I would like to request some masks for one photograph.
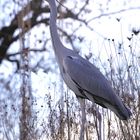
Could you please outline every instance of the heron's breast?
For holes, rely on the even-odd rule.
[[[62,77],[67,86],[77,95],[75,96],[79,96],[82,97],[81,93],[78,88],[74,81],[73,81],[69,75],[65,70],[64,68],[61,72]],[[84,99],[84,96],[83,97]]]

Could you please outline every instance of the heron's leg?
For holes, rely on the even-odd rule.
[[[94,108],[95,108],[96,116],[96,122],[94,123],[97,123],[97,130],[98,140],[102,140],[102,120],[101,115],[99,111],[99,110],[94,102],[92,103]],[[98,121],[97,122],[97,120],[98,120]]]
[[[102,124],[101,126],[102,120],[99,110],[96,105],[94,99],[89,93],[85,92],[85,94],[90,101],[92,101],[92,105],[94,106],[96,113],[99,123],[99,127],[98,132],[99,130],[98,140],[102,140]]]
[[[78,99],[80,103],[82,114],[82,120],[80,134],[80,140],[84,140],[84,136],[85,126],[86,119],[85,106],[85,99],[79,98]]]

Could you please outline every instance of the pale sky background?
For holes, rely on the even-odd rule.
[[[85,43],[83,44],[78,44],[76,41],[74,42],[75,46],[81,49],[82,53],[86,54],[88,54],[90,50],[95,56],[99,54],[100,52],[101,56],[101,58],[104,62],[108,56],[110,50],[108,50],[108,54],[107,55],[106,48],[107,50],[109,45],[107,40],[106,42],[102,36],[107,38],[110,39],[115,39],[117,44],[117,41],[121,43],[123,40],[124,45],[124,49],[129,52],[129,50],[127,49],[129,42],[126,37],[130,37],[132,32],[131,31],[132,28],[139,29],[140,27],[140,10],[129,10],[131,11],[122,12],[118,14],[108,16],[102,17],[98,19],[93,21],[88,24],[96,31],[93,31],[89,30],[86,26],[82,26],[78,32],[76,33],[79,37],[81,35],[85,36]],[[110,2],[110,4],[108,7],[108,11],[103,13],[109,13],[118,11],[122,9],[128,9],[131,7],[140,7],[140,1],[138,0],[134,0],[132,1],[124,7],[123,5],[124,1],[117,1],[113,0],[115,1]],[[95,5],[92,4],[93,1],[91,0],[89,6],[93,11],[87,16],[85,18],[83,14],[83,19],[86,18],[87,20],[97,16],[100,14],[98,8],[98,3],[101,3],[101,1],[98,1],[97,6],[95,2],[94,3]],[[69,23],[72,19],[67,19],[64,21],[58,21],[58,26],[63,27],[63,29],[66,29],[66,31],[71,32],[71,27],[67,24],[66,27],[64,23]],[[69,0],[65,5],[67,7],[73,7],[72,1]],[[135,45],[137,52],[136,50],[137,55],[140,54],[140,46],[138,43],[136,47]],[[66,43],[62,37],[61,39],[62,41],[65,46],[71,48],[70,44]],[[78,22],[74,22],[73,26],[78,26]],[[39,30],[44,30],[44,26],[40,26]],[[107,1],[103,1],[105,2],[101,4],[105,7],[105,5]],[[120,22],[117,21],[116,18],[118,18],[122,21]],[[33,31],[36,33],[36,30]],[[99,33],[100,35],[96,34]],[[69,26],[70,28],[67,27]]]
[[[90,53],[88,52],[92,52],[94,57],[95,56],[99,56],[100,55],[102,62],[106,61],[109,55],[113,55],[113,53],[116,53],[114,48],[110,54],[109,44],[107,40],[106,42],[103,37],[110,39],[115,39],[116,41],[121,43],[123,41],[125,47],[124,49],[129,52],[127,45],[128,47],[129,42],[126,38],[131,36],[131,30],[132,28],[139,29],[140,27],[140,10],[129,10],[127,11],[116,14],[102,17],[89,22],[89,26],[94,30],[92,31],[89,29],[84,25],[76,32],[77,37],[78,36],[84,36],[85,38],[84,37],[85,42],[81,44],[77,41],[79,40],[74,41],[74,45],[82,51],[81,55],[85,56],[84,55]],[[108,3],[108,0],[101,1],[103,0],[90,0],[89,3],[88,7],[91,11],[90,13],[85,15],[83,14],[81,15],[81,19],[85,19],[86,21],[90,20],[95,17],[100,15],[101,13],[105,14],[114,12],[119,11],[123,9],[127,9],[131,8],[140,7],[140,0],[113,0],[109,2]],[[38,91],[38,95],[39,97],[43,95],[49,90],[45,87],[47,87],[53,83],[53,84],[57,81],[55,80],[60,78],[61,79],[59,75],[57,75],[57,79],[56,75],[51,73],[49,74],[44,73],[42,70],[39,70],[37,74],[32,72],[32,80],[37,82],[33,82],[33,89],[34,91]],[[30,47],[33,48],[40,48],[39,44],[35,45],[34,41],[35,41],[34,35],[41,39],[44,38],[41,33],[45,29],[47,33],[47,39],[49,35],[49,39],[50,37],[49,28],[47,28],[43,25],[39,25],[41,26],[34,27],[31,32],[31,35],[29,39]],[[7,0],[8,4],[6,9],[5,7],[5,11],[1,13],[0,19],[2,20],[0,27],[2,26],[2,22],[8,25],[9,23],[9,19],[5,19],[5,15],[8,14],[14,9],[15,12],[19,10],[20,8],[15,6],[10,2],[9,1],[11,0]],[[71,19],[67,19],[62,21],[58,21],[58,26],[62,27],[64,29],[68,32],[71,33],[74,28],[72,27],[78,27],[79,24],[76,20],[71,27],[70,23],[74,22]],[[0,66],[0,73],[1,73],[6,77],[13,72],[13,65],[10,63],[5,61],[4,60],[3,65]],[[50,47],[45,55],[45,56],[48,60],[48,61],[54,58],[52,47]],[[17,42],[13,43],[13,44],[9,50],[9,52],[17,52],[19,44],[18,40]],[[69,0],[64,5],[70,9],[73,9],[74,5],[73,1]],[[70,44],[65,42],[63,38],[61,36],[61,39],[63,43],[67,47],[71,48]],[[140,46],[138,43],[136,47],[135,45],[137,51],[135,51],[139,56],[140,52]],[[83,3],[79,0],[79,4],[77,6],[81,7]],[[115,19],[119,18],[121,22],[119,22]],[[75,10],[77,13],[77,8],[76,6]],[[51,41],[47,45],[51,45]],[[4,1],[0,1],[2,5],[2,3]],[[34,96],[37,96],[36,92]],[[103,9],[105,11],[102,11],[102,7]],[[59,89],[59,85],[58,87],[57,91]],[[38,82],[39,84],[39,89],[38,86]],[[47,4],[47,2],[43,3]],[[65,10],[64,7],[63,10]]]
[[[89,22],[89,25],[94,31],[89,30],[84,24],[76,33],[77,36],[81,36],[81,35],[85,37],[85,41],[82,45],[77,41],[74,42],[74,45],[81,50],[82,54],[83,55],[87,54],[91,51],[92,52],[94,56],[96,56],[100,55],[102,61],[106,60],[109,55],[110,50],[108,50],[108,45],[109,47],[108,41],[105,41],[103,37],[110,39],[114,39],[121,43],[123,40],[124,45],[128,46],[129,42],[126,38],[131,36],[131,30],[132,28],[139,29],[140,27],[140,10],[131,10],[127,11],[112,15],[102,17]],[[103,8],[103,14],[110,13],[122,10],[123,9],[127,9],[136,7],[140,7],[140,0],[113,0],[109,2],[108,3],[108,0],[101,1],[103,0],[90,0],[89,3],[88,8],[90,8],[91,12],[85,16],[85,14],[81,15],[81,18],[86,20],[87,21],[101,14],[101,8]],[[32,78],[37,82],[32,84],[36,86],[38,85],[35,84],[41,83],[40,86],[43,86],[38,89],[39,91],[40,89],[42,94],[43,93],[47,90],[46,88],[49,83],[50,85],[50,81],[55,82],[56,78],[51,75],[46,75],[43,71],[39,70],[38,74],[32,73]],[[31,35],[29,40],[31,49],[32,48],[38,48],[41,46],[34,45],[34,35],[35,35],[42,39],[42,35],[41,32],[45,29],[49,36],[49,28],[47,28],[43,25],[40,25],[38,29],[38,26],[33,28],[31,32]],[[13,8],[15,12],[19,10],[20,8],[13,5],[10,1],[11,0],[7,0],[8,4],[6,9],[5,7],[5,11],[1,11],[0,14],[0,18],[1,22],[0,27],[1,27],[3,23],[8,25],[10,20],[5,18],[6,14],[9,14]],[[74,22],[70,19],[67,19],[62,21],[58,21],[58,26],[62,27],[68,32],[72,32],[73,26],[77,27],[80,25],[79,24],[76,20],[73,25],[69,25],[70,22]],[[8,62],[4,61],[3,63],[4,64],[0,66],[0,73],[3,73],[7,78],[10,73],[12,73],[13,69],[12,70],[13,65]],[[17,52],[19,44],[18,40],[17,42],[13,43],[12,47],[9,50],[9,52]],[[72,0],[67,0],[67,3],[64,5],[70,9],[73,8],[75,3],[74,4]],[[48,53],[46,53],[46,58],[50,59],[54,57],[54,55],[52,55],[53,50],[50,48]],[[135,45],[137,51],[135,51],[139,56],[140,52],[140,46],[138,43],[136,47]],[[62,41],[65,46],[71,48],[70,44],[65,42],[63,38],[61,38]],[[83,3],[79,0],[79,5],[76,5],[80,7]],[[118,18],[122,21],[120,22],[117,21],[116,18]],[[129,53],[129,50],[125,47],[124,49]],[[1,0],[0,3],[5,2]],[[75,11],[77,11],[77,8],[75,8]],[[116,50],[112,50],[111,54],[112,52]],[[48,43],[51,45],[51,42]],[[45,4],[47,4],[46,1]]]
[[[115,68],[118,64],[115,60],[115,50],[112,44],[112,52],[110,52],[109,43],[103,37],[110,39],[115,39],[117,44],[117,42],[124,43],[124,48],[127,53],[125,54],[129,56],[129,51],[128,46],[130,42],[127,39],[127,37],[130,37],[132,32],[131,31],[133,28],[140,29],[140,9],[138,10],[131,10],[112,15],[99,18],[92,21],[88,24],[92,29],[93,27],[93,31],[89,30],[84,24],[76,33],[77,36],[85,36],[84,41],[85,40],[84,44],[79,43],[78,40],[74,41],[74,45],[81,50],[83,56],[91,51],[93,54],[93,56],[100,56],[103,63],[107,60],[108,56],[112,55],[114,60]],[[39,105],[43,104],[45,94],[51,92],[52,100],[56,101],[60,98],[61,94],[60,84],[58,84],[61,80],[60,76],[50,72],[48,74],[44,73],[41,68],[37,73],[31,72],[32,81],[36,82],[32,82],[33,94],[38,100]],[[99,8],[104,7],[103,13],[110,13],[122,10],[123,9],[127,9],[136,7],[140,7],[140,0],[113,0],[108,3],[108,0],[90,0],[88,7],[91,11],[90,13],[85,15],[81,15],[81,19],[85,19],[88,21],[94,17],[99,16],[101,12]],[[33,28],[31,32],[31,36],[29,37],[30,47],[35,48],[40,47],[38,43],[38,46],[34,45],[35,40],[34,35],[38,36],[40,39],[44,38],[41,33],[45,29],[47,33],[47,38],[50,38],[49,28],[44,26],[45,25],[41,25]],[[73,32],[72,31],[73,27],[78,27],[79,23],[77,21],[73,22],[70,18],[62,21],[58,21],[58,26],[61,27],[69,33]],[[3,61],[3,65],[0,65],[0,72],[5,78],[12,74],[13,70],[13,65],[7,61]],[[13,4],[7,0],[10,4],[7,4],[7,8],[4,12],[4,14],[2,10],[0,13],[0,28],[4,24],[9,25],[9,19],[4,18],[11,10],[11,9],[15,8]],[[47,51],[45,57],[54,69],[52,70],[59,72],[51,62],[54,57],[53,52],[50,41],[45,45],[49,46]],[[18,41],[13,44],[9,50],[9,52],[16,52],[19,48],[19,43]],[[68,0],[64,5],[70,9],[74,7],[74,0]],[[135,52],[138,57],[140,53],[140,38],[138,38],[139,43],[135,45]],[[64,41],[64,37],[61,37],[62,42],[68,47],[71,48],[70,44]],[[44,110],[40,114],[40,119],[44,114]],[[81,8],[81,0],[79,0],[79,5]],[[38,110],[42,110],[40,106],[38,106]],[[119,23],[116,18],[121,19]],[[15,11],[21,8],[16,7]],[[0,0],[0,4],[2,4],[3,0]],[[71,27],[70,22],[74,24]],[[77,11],[76,7],[74,11]],[[120,63],[124,63],[121,60]],[[65,85],[64,88],[67,89]],[[66,25],[63,23],[67,23]]]

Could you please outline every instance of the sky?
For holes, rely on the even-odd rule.
[[[89,30],[88,26],[83,25],[76,33],[77,36],[84,37],[85,41],[81,43],[77,40],[74,41],[74,45],[81,50],[81,54],[83,57],[90,52],[92,52],[96,59],[96,57],[100,56],[102,63],[106,62],[108,57],[111,55],[115,60],[116,51],[112,43],[111,44],[104,38],[111,39],[115,39],[116,45],[118,42],[123,43],[124,48],[127,53],[126,54],[129,61],[129,51],[128,46],[130,43],[127,38],[131,36],[131,31],[133,28],[140,29],[140,4],[140,0],[109,0],[111,1],[103,0],[90,0],[88,7],[90,11],[85,17],[84,13],[79,16],[87,21],[92,20],[88,25],[94,30]],[[39,105],[43,103],[45,94],[51,91],[52,99],[56,103],[61,95],[61,91],[60,86],[63,86],[57,83],[62,80],[60,75],[55,75],[59,73],[58,69],[55,69],[55,66],[52,66],[54,71],[55,70],[58,72],[54,73],[45,74],[41,68],[37,73],[31,72],[32,81],[36,81],[32,83],[33,93],[38,100]],[[31,43],[32,41],[31,48],[39,48],[40,46],[36,46],[35,41],[35,34],[39,38],[46,38],[44,37],[50,38],[49,28],[42,25],[38,26],[40,27],[36,27],[31,31],[31,35],[29,39]],[[69,33],[71,33],[75,28],[79,26],[79,24],[76,20],[74,23],[71,19],[65,19],[67,20],[58,21],[58,26],[61,27]],[[13,72],[13,66],[11,63],[4,61],[3,65],[0,66],[0,74],[3,74],[6,79]],[[5,19],[5,15],[10,13],[15,7],[7,0],[9,3],[6,8],[4,13],[1,8],[0,16],[0,20],[8,25],[9,23],[9,19]],[[51,47],[51,43],[49,41],[48,45],[47,50],[45,57],[48,61],[50,65],[54,56],[53,51]],[[130,10],[116,14],[111,14],[108,16],[104,16],[97,18],[101,13],[106,14],[118,11],[125,9],[133,8],[135,7],[139,7],[139,10]],[[75,3],[71,0],[67,0],[67,1],[64,5],[69,8],[73,9]],[[136,55],[139,56],[140,52],[140,44],[138,39],[138,44],[134,45]],[[9,52],[16,52],[19,45],[18,41],[13,44],[14,47],[10,48]],[[61,37],[62,42],[66,47],[71,48],[70,44],[65,41],[63,37]],[[80,8],[82,4],[80,0],[76,2],[80,4],[74,9],[77,13],[79,6]],[[45,37],[40,33],[46,29],[47,34]],[[115,68],[118,64],[114,59]],[[0,4],[2,4],[3,0],[0,0]],[[63,88],[67,89],[65,84]],[[120,22],[116,21],[120,18]],[[19,11],[18,6],[16,10]],[[42,108],[39,106],[38,110]],[[0,23],[0,27],[3,25]],[[111,47],[112,51],[109,51]],[[40,117],[42,117],[43,111]],[[123,61],[118,62],[123,63]],[[53,87],[51,89],[48,87]],[[93,18],[96,19],[91,20]],[[55,80],[58,79],[58,81]],[[134,43],[136,42],[131,42]],[[100,63],[99,66],[100,68]]]
[[[140,9],[133,10],[132,8],[140,7],[140,0],[121,0],[117,1],[113,0],[112,1],[104,0],[105,1],[99,0],[90,0],[89,3],[88,8],[91,10],[87,12],[85,17],[85,13],[80,14],[80,18],[84,19],[89,22],[88,26],[94,30],[91,30],[83,24],[76,33],[76,35],[84,37],[85,41],[81,43],[77,40],[74,41],[74,45],[82,52],[80,54],[83,56],[90,53],[88,52],[92,52],[96,59],[96,57],[100,56],[102,63],[106,62],[106,61],[110,55],[115,58],[116,51],[113,45],[111,43],[111,52],[109,46],[110,46],[109,42],[105,40],[105,38],[110,39],[115,39],[117,44],[119,42],[124,44],[124,48],[128,54],[129,58],[129,51],[128,46],[130,42],[126,38],[131,36],[131,30],[134,28],[140,28]],[[37,89],[38,93],[43,95],[46,94],[46,89],[47,85],[51,83],[55,83],[56,79],[52,74],[46,74],[40,69],[37,74],[32,72],[33,81],[36,81],[36,83],[33,83],[33,87],[37,88],[37,83],[41,83],[41,88]],[[49,27],[46,28],[43,24],[33,28],[31,34],[29,38],[29,42],[33,42],[30,45],[31,48],[40,48],[39,44],[36,45],[34,41],[36,41],[35,34],[39,40],[46,37],[50,39]],[[79,26],[79,24],[76,20],[71,26],[72,21],[71,19],[65,19],[67,20],[58,21],[58,26],[65,29],[70,34],[75,28]],[[4,12],[0,11],[1,15],[0,17],[5,24],[9,24],[9,20],[5,19],[5,15],[10,13],[11,9],[17,12],[20,8],[12,4],[12,2],[8,2]],[[6,77],[13,72],[13,65],[8,62],[4,61],[4,64],[0,66],[1,67],[0,72]],[[84,1],[77,1],[78,5],[74,8],[74,4],[72,0],[68,0],[64,5],[65,6],[78,12],[79,7],[82,7]],[[49,42],[50,49],[49,47],[46,54],[45,53],[45,58],[48,59],[49,64],[54,57],[53,51],[51,47],[51,42]],[[15,52],[18,50],[16,46],[20,46],[18,41],[13,43],[12,47],[7,52]],[[111,14],[108,16],[103,16],[99,18],[95,18],[102,14],[106,14],[116,12],[123,9],[132,9],[130,10],[126,10],[123,12],[118,12],[118,14]],[[62,42],[66,47],[71,48],[71,45],[68,43],[61,37]],[[136,55],[140,55],[140,49],[139,45],[136,45],[135,48],[138,51],[135,51]],[[47,36],[43,37],[41,33],[45,30],[46,29]],[[120,18],[120,22],[116,21]],[[3,1],[0,1],[2,5]],[[58,69],[56,73],[59,73]],[[61,10],[65,10],[64,8]],[[55,69],[55,65],[54,67],[53,69]]]
[[[90,9],[89,14],[87,10],[86,17],[84,13],[80,14],[80,18],[87,20],[85,21],[90,21],[88,25],[89,27],[93,29],[94,30],[90,30],[87,26],[83,25],[76,33],[77,36],[83,36],[85,41],[81,43],[77,40],[74,41],[74,45],[81,50],[81,54],[84,58],[84,55],[89,54],[89,52],[92,52],[95,57],[96,57],[100,56],[103,63],[106,62],[107,58],[111,55],[115,57],[116,50],[115,50],[112,45],[112,51],[110,51],[108,39],[106,42],[105,38],[110,39],[115,39],[117,44],[119,41],[120,43],[124,42],[124,49],[129,53],[129,50],[127,46],[128,46],[130,42],[128,41],[127,37],[131,37],[131,30],[134,28],[139,29],[140,27],[140,10],[138,9],[133,10],[131,9],[133,8],[139,7],[140,9],[140,1],[138,0],[121,0],[117,1],[113,0],[112,1],[104,0],[105,1],[99,0],[90,0],[89,3],[88,8]],[[40,46],[35,44],[35,35],[39,38],[41,39],[49,36],[50,39],[50,37],[49,28],[47,28],[43,25],[38,26],[33,28],[29,39],[31,43],[30,46],[32,48],[39,48]],[[42,88],[38,89],[39,90],[41,89],[42,94],[46,92],[46,87],[50,81],[54,83],[56,79],[52,76],[46,75],[42,70],[39,70],[36,76],[36,74],[32,72],[33,81],[40,82],[38,83],[42,82]],[[79,26],[79,24],[76,20],[73,25],[69,24],[74,22],[70,19],[65,19],[67,20],[58,21],[58,26],[63,28],[69,33],[71,33],[75,28]],[[12,10],[17,11],[21,8],[15,7],[12,3],[7,0],[7,4],[4,13],[2,9],[0,18],[1,18],[2,22],[9,24],[9,19],[5,19],[5,15],[10,13],[12,8]],[[13,72],[13,68],[12,70],[13,65],[8,62],[4,61],[4,64],[0,66],[1,67],[0,72],[1,73],[5,75],[6,78],[7,76]],[[64,5],[70,9],[74,9],[76,13],[77,12],[79,7],[81,7],[84,3],[80,1],[77,1],[78,5],[74,8],[74,4],[72,0],[67,0],[67,1]],[[48,48],[48,54],[47,52],[45,56],[49,61],[49,63],[51,63],[51,59],[55,58],[54,57],[53,51],[50,46],[50,48]],[[130,9],[132,10],[125,10],[124,12],[118,12],[118,14],[111,14],[108,16],[103,16],[97,19],[94,17],[98,17],[101,14],[106,14],[116,12],[121,10],[124,9]],[[18,41],[12,44],[15,47],[11,47],[8,51],[9,53],[14,51],[16,52],[19,45]],[[140,55],[140,49],[139,45],[135,45],[135,49],[138,51],[135,51],[136,55]],[[70,44],[64,41],[63,37],[61,37],[61,39],[63,43],[66,47],[71,48]],[[41,33],[45,28],[48,36],[43,37]],[[117,21],[117,19],[120,19],[120,22]],[[3,1],[0,1],[1,5]],[[48,45],[51,45],[50,41]],[[33,87],[37,87],[35,82],[35,86]],[[94,18],[95,18],[94,20],[90,20]],[[5,73],[3,72],[8,71]]]

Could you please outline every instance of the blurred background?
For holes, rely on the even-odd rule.
[[[50,11],[48,3],[44,0],[26,0],[22,1],[18,0],[0,0],[0,140],[77,140],[79,137],[81,118],[80,106],[73,92],[69,90],[61,78],[52,47],[49,28],[49,21]],[[140,140],[140,54],[140,1],[138,0],[88,0],[61,0],[57,2],[58,10],[58,17],[57,24],[60,37],[65,47],[72,49],[98,67],[109,81],[116,92],[131,110],[133,114],[130,120],[126,121],[121,121],[110,111],[98,106],[99,115],[96,112],[90,101],[86,101],[86,108],[87,118],[85,136],[85,140],[97,140],[99,137],[99,126],[102,129],[101,134],[103,140]]]

